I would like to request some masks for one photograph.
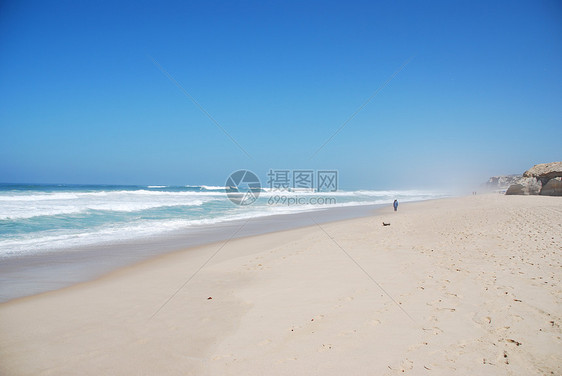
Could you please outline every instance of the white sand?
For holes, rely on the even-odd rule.
[[[371,217],[235,240],[174,253],[115,272],[94,281],[0,305],[0,375],[369,375],[402,374],[425,375],[527,375],[562,374],[561,306],[562,198],[555,197],[485,195],[400,205],[397,214],[390,207]],[[152,318],[153,314],[220,248],[220,252]],[[383,220],[392,226],[382,227]]]

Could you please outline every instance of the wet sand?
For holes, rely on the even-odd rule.
[[[69,249],[57,249],[36,254],[17,256],[0,259],[0,303],[13,299],[54,290],[95,279],[112,271],[161,255],[179,250],[234,238],[239,238],[314,225],[309,212],[268,216],[230,221],[208,225],[194,226],[156,236],[107,244],[101,244]],[[369,216],[382,205],[364,205],[314,210],[313,219],[319,223]]]

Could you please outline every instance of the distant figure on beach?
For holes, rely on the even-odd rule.
[[[393,203],[394,211],[397,211],[398,205],[398,201],[396,200],[395,199]]]

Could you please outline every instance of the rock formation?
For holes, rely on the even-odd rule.
[[[524,173],[522,178],[510,185],[506,192],[506,195],[539,195],[562,196],[562,162],[551,162],[553,163],[540,164],[536,165]]]
[[[490,177],[486,184],[485,188],[488,190],[503,190],[507,189],[510,185],[515,184],[522,178],[522,175],[518,175],[496,176]]]
[[[507,195],[538,195],[542,189],[542,185],[540,181],[533,177],[523,177],[515,184],[510,185],[506,192]]]
[[[556,177],[551,179],[543,186],[540,192],[540,195],[558,196],[562,196],[562,178],[560,177]]]
[[[534,166],[523,174],[523,177],[533,177],[551,179],[557,177],[562,177],[562,162],[554,162],[550,163],[540,164]]]

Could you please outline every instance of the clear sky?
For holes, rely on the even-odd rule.
[[[224,184],[229,173],[245,167],[264,177],[268,169],[338,169],[341,188],[428,188],[446,182],[480,182],[495,174],[521,173],[534,164],[562,160],[562,3],[558,1],[335,1],[220,2],[216,1],[5,1],[0,2],[0,182],[139,184]],[[199,103],[250,156],[246,154],[154,64],[155,60]],[[408,63],[315,155],[315,151],[404,64]]]

